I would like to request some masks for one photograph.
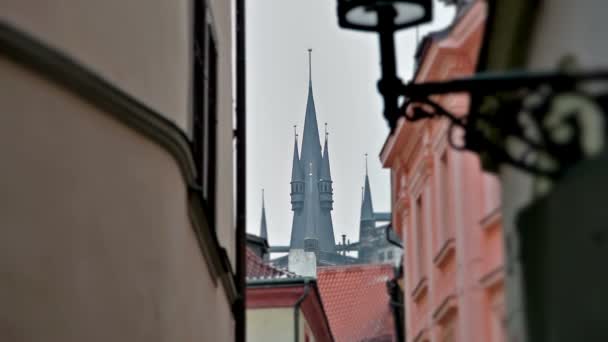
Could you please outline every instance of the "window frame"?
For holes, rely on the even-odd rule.
[[[450,200],[451,194],[450,189],[449,166],[448,152],[446,148],[439,156],[439,184],[440,208],[441,212],[440,217],[440,240],[441,244],[451,237],[449,226],[450,216]]]
[[[425,220],[424,219],[424,201],[423,190],[418,195],[415,201],[416,206],[415,215],[416,243],[416,263],[417,273],[418,279],[422,279],[425,273],[425,240],[426,238],[424,230],[425,229],[424,224]]]
[[[217,42],[214,32],[214,27],[206,0],[194,0],[194,7],[192,48],[193,60],[191,131],[192,154],[197,168],[197,177],[196,182],[199,187],[204,209],[207,215],[210,227],[215,230],[216,188],[217,144],[217,115],[218,61]]]

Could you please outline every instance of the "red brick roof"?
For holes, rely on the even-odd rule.
[[[246,248],[247,252],[246,257],[247,262],[246,264],[247,280],[262,279],[292,278],[296,276],[295,274],[284,269],[279,268],[273,266],[266,263],[257,255],[250,248]]]
[[[389,298],[386,282],[394,276],[392,265],[384,264],[376,265],[365,265],[322,267],[318,269],[317,280],[324,307],[336,342],[345,341],[351,342],[360,341],[394,341],[394,320],[389,304]]]

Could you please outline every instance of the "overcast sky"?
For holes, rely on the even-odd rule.
[[[258,235],[261,211],[261,188],[265,189],[269,241],[271,245],[288,245],[292,220],[290,201],[290,181],[293,152],[293,125],[297,125],[300,136],[303,128],[308,82],[308,48],[312,48],[312,71],[313,91],[320,133],[323,138],[324,122],[328,123],[329,139],[329,150],[334,192],[333,224],[337,242],[343,233],[352,241],[358,240],[361,193],[365,173],[364,154],[368,153],[369,172],[374,211],[390,211],[390,173],[381,166],[378,156],[389,131],[382,115],[381,99],[376,89],[376,83],[380,75],[379,65],[378,38],[376,34],[340,29],[337,24],[336,0],[247,0],[247,107],[248,113],[247,168],[247,231]],[[399,75],[405,82],[411,78],[416,41],[416,29],[397,33],[396,40]],[[446,27],[454,17],[454,9],[436,1],[434,23],[420,27],[420,38],[426,33]]]

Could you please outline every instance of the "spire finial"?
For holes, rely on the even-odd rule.
[[[310,48],[308,49],[309,65],[309,81],[310,83],[312,79],[311,72],[311,64],[312,64],[311,60],[312,56],[311,58],[312,49]]]
[[[364,154],[365,158],[365,170],[367,176],[368,173],[368,154],[366,153]]]
[[[324,123],[325,129],[325,137],[327,141],[328,133],[329,135],[327,128],[327,124],[328,126],[327,122]]]
[[[298,136],[297,131],[297,125],[293,125],[294,131],[294,136],[296,139],[296,141]]]
[[[259,236],[264,239],[268,240],[268,233],[266,217],[265,211],[264,194],[264,188],[262,188],[262,208],[260,226],[260,231]]]

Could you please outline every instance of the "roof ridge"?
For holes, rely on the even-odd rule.
[[[341,271],[345,272],[350,270],[375,268],[379,269],[388,268],[392,269],[394,265],[386,263],[380,264],[359,264],[347,265],[325,266],[321,266],[317,269],[320,271],[324,271],[328,272],[332,271],[336,272]]]

